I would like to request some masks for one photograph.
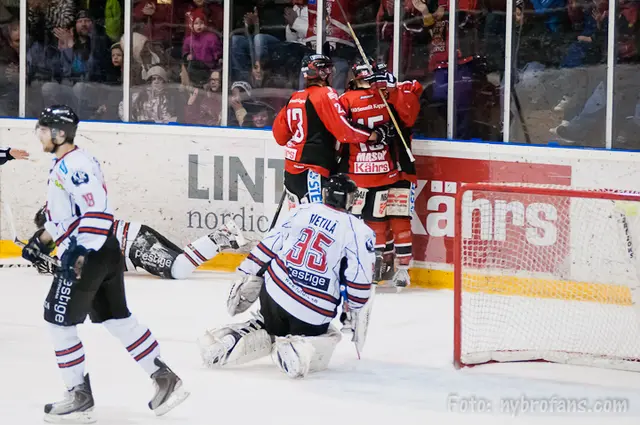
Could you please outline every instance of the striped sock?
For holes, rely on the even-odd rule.
[[[50,329],[53,339],[56,358],[64,382],[67,388],[70,389],[84,382],[85,360],[85,355],[83,345],[77,334],[77,329],[75,326],[65,327],[54,325],[50,325]]]
[[[153,361],[160,355],[160,350],[158,342],[153,336],[150,330],[138,323],[133,315],[125,319],[115,319],[109,320],[104,323],[108,330],[121,341],[134,360],[144,369],[147,374],[152,375],[158,368]]]

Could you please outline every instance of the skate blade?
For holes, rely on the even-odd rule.
[[[190,394],[191,393],[183,389],[182,384],[180,384],[169,397],[164,403],[159,406],[153,411],[156,416],[161,416],[167,413],[179,405],[183,402],[189,397]]]
[[[97,419],[94,415],[93,409],[88,409],[87,411],[81,412],[76,412],[68,414],[63,415],[45,414],[44,421],[48,423],[65,424],[88,424],[97,422]]]
[[[235,235],[236,239],[236,243],[237,243],[239,247],[245,246],[247,242],[239,227],[237,226],[236,222],[232,219],[228,219],[225,223],[225,225],[228,229],[230,231]]]
[[[376,285],[376,292],[383,293],[398,293],[404,288],[393,285],[394,284],[389,281],[384,282],[382,281],[374,285]]]

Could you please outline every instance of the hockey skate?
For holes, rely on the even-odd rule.
[[[232,219],[228,219],[223,226],[213,232],[214,233],[209,234],[209,238],[217,245],[220,251],[231,249],[237,250],[246,244],[247,242],[238,226]]]
[[[156,392],[153,398],[148,404],[149,408],[158,416],[162,416],[183,402],[190,394],[182,388],[182,381],[165,363],[158,358],[153,361],[160,368],[150,376],[153,380],[156,388]]]
[[[392,281],[392,285],[400,291],[410,285],[410,277],[408,271],[408,266],[399,266],[396,272],[393,277]]]
[[[76,386],[67,392],[65,399],[61,401],[45,405],[44,410],[45,414],[44,421],[50,423],[76,423],[83,424],[96,422],[96,418],[93,416],[94,400],[92,394],[89,377],[88,373],[84,378],[84,382]]]

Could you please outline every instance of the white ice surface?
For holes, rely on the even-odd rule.
[[[79,332],[84,343],[96,404],[96,415],[102,425],[191,424],[195,425],[260,424],[294,425],[343,423],[358,424],[577,424],[640,424],[640,377],[637,373],[543,363],[495,364],[457,370],[452,367],[453,313],[452,293],[448,291],[405,292],[400,294],[377,294],[369,336],[362,360],[357,360],[353,345],[345,338],[338,347],[329,370],[300,381],[292,381],[278,371],[269,358],[229,370],[206,370],[201,365],[195,341],[206,328],[240,320],[228,317],[225,307],[228,285],[228,275],[202,272],[187,281],[165,281],[148,276],[127,276],[129,307],[144,324],[148,325],[159,341],[164,359],[182,378],[193,395],[183,404],[162,418],[155,418],[146,405],[153,392],[151,382],[118,342],[99,325],[82,324]],[[2,269],[0,273],[0,378],[0,425],[30,425],[42,423],[43,404],[60,399],[64,390],[42,314],[42,304],[48,290],[50,278],[38,275],[34,269]],[[611,397],[628,399],[630,410],[625,414],[540,414],[522,413],[514,417],[499,412],[500,398],[529,397],[587,398],[590,402]],[[493,412],[479,414],[449,412],[447,401],[450,393],[490,401]]]

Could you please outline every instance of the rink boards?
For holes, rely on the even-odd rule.
[[[270,131],[238,129],[103,123],[81,123],[76,141],[101,161],[117,219],[143,222],[157,230],[180,246],[210,232],[227,218],[233,218],[252,241],[257,241],[267,231],[282,193],[283,149],[274,142]],[[524,182],[624,189],[635,189],[640,177],[640,154],[636,153],[447,141],[416,140],[413,144],[417,160],[418,184],[414,192],[415,210],[412,222],[415,264],[411,272],[415,286],[451,289],[453,282],[454,197],[464,182]],[[26,162],[13,161],[0,168],[0,202],[9,202],[14,212],[18,234],[24,239],[33,233],[33,216],[44,201],[45,187],[50,158],[41,152],[33,134],[33,120],[0,120],[0,138],[13,147],[30,150],[33,160]],[[202,268],[232,270],[242,261],[242,255],[224,253]],[[592,281],[588,278],[568,276],[567,293],[573,293],[575,284]],[[0,256],[16,255],[7,242],[0,244]],[[0,219],[0,240],[11,239],[6,224]],[[511,286],[507,279],[492,285]],[[498,234],[488,234],[488,238],[499,238]]]

